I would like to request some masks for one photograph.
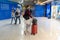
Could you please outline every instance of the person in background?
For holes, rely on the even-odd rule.
[[[32,5],[31,8],[31,12],[32,16],[34,16],[35,10],[34,5]]]
[[[11,20],[11,25],[14,19],[15,22],[15,12],[16,11],[12,10],[12,14],[11,15],[12,19]]]
[[[15,24],[17,24],[17,19],[19,19],[19,25],[20,23],[20,9],[18,7],[15,14],[15,18],[16,16]]]
[[[31,23],[31,19],[32,17],[30,7],[31,6],[27,5],[23,16],[25,20],[26,26],[26,30],[24,31],[25,35],[28,31],[29,34],[29,31],[28,30]]]

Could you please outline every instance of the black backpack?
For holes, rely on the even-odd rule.
[[[18,15],[18,12],[16,12],[15,15]]]

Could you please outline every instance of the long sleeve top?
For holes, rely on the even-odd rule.
[[[27,10],[26,8],[25,13],[23,17],[27,20],[30,18],[32,18],[31,13],[31,12],[28,8]]]

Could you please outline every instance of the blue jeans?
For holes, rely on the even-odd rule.
[[[11,21],[11,25],[14,19],[15,22],[15,17],[12,17]]]
[[[15,23],[16,24],[17,24],[17,20],[19,20],[19,25],[21,23],[20,18],[20,16],[16,16]]]

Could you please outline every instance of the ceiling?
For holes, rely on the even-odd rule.
[[[38,0],[41,2],[48,1],[46,0]]]
[[[53,0],[10,0],[10,1],[14,1],[15,2],[21,3],[22,2],[27,4],[27,3],[30,3],[31,1],[39,1],[37,3],[44,4]],[[26,3],[26,2],[28,2]]]
[[[20,1],[21,3],[22,0],[11,0],[9,1],[19,2]],[[34,0],[34,1],[37,1],[44,2],[49,0]],[[33,1],[33,0],[23,0],[25,1]]]
[[[9,0],[11,1],[18,2],[23,0]]]

